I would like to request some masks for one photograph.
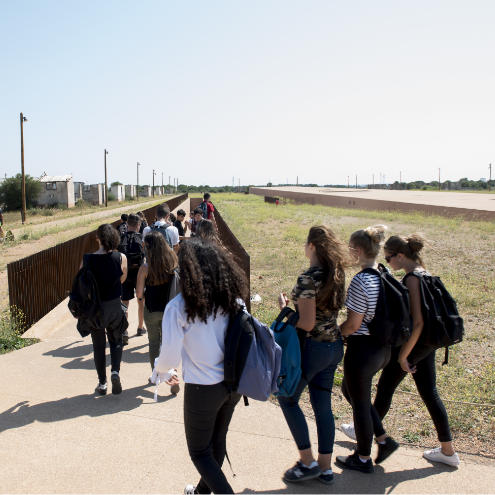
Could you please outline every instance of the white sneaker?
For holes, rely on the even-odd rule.
[[[188,486],[187,484],[184,490],[184,495],[190,495],[194,494],[196,489],[196,485],[193,485],[189,484]]]
[[[340,429],[345,435],[353,440],[356,440],[356,436],[353,422],[349,424],[341,424]]]
[[[460,461],[459,457],[457,453],[455,453],[451,456],[446,455],[441,451],[441,447],[429,450],[423,452],[423,457],[431,461],[439,462],[444,463],[451,466],[460,466]]]

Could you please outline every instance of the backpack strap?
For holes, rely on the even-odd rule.
[[[233,332],[232,329],[242,324],[242,318],[249,318],[243,311],[239,311],[235,317],[236,318],[231,319],[228,326],[225,342],[224,365],[224,380],[227,386],[229,396],[232,393],[236,379],[236,372],[235,368],[237,351],[239,345],[240,337],[242,332]]]
[[[91,253],[85,253],[83,256],[83,267],[85,266],[89,266],[89,264]]]

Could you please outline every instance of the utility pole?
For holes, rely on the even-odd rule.
[[[373,189],[374,187],[374,174],[372,175],[373,177]]]
[[[241,192],[240,183],[240,178],[239,181],[239,194]]]
[[[296,178],[296,184],[298,187],[298,175]]]
[[[139,167],[140,165],[138,161],[137,164],[137,189],[136,193],[137,197],[137,201],[139,201]]]
[[[171,177],[169,175],[169,193],[170,195],[171,186],[170,181]]]
[[[356,190],[357,188],[357,174],[356,176]]]
[[[154,180],[156,179],[154,179],[156,174],[154,168],[153,171],[153,188],[152,186],[153,199],[155,196],[155,185]]]
[[[349,175],[348,177],[348,188],[350,188]]]
[[[24,156],[23,132],[23,123],[28,119],[24,117],[22,111],[20,114],[21,144],[21,170],[22,174],[21,189],[21,220],[23,225],[26,220],[26,208],[25,185],[25,179]]]
[[[105,148],[104,153],[104,158],[105,176],[105,207],[108,207],[108,197],[107,199],[108,194],[107,177],[107,173],[106,156],[108,153],[108,152]]]
[[[400,191],[402,188],[402,186],[401,183],[402,185],[401,180],[401,171],[400,174],[399,187]]]
[[[440,176],[440,170],[441,170],[439,167],[439,192],[441,187]]]
[[[490,171],[489,178],[490,176],[489,181],[489,192],[491,192],[491,173],[492,167],[490,162],[489,169]]]
[[[162,171],[162,191],[163,189],[163,185],[164,185],[163,181],[163,177],[164,175]]]

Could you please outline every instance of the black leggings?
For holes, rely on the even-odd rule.
[[[426,406],[437,431],[439,441],[442,442],[452,441],[447,412],[437,390],[436,381],[435,351],[432,351],[417,363],[417,371],[411,375],[416,385],[418,392]],[[391,360],[382,373],[377,386],[377,394],[374,402],[374,406],[381,420],[385,417],[389,410],[395,390],[408,373],[404,372],[397,360],[401,347],[393,348]]]
[[[184,410],[185,432],[189,453],[192,461],[201,476],[201,480],[197,486],[197,493],[203,493],[230,494],[234,493],[221,468],[226,454],[226,438],[230,422],[235,408],[241,397],[238,393],[232,393],[229,397],[225,383],[221,382],[214,385],[199,385],[186,383],[184,397]]]
[[[385,433],[381,420],[371,402],[372,379],[377,372],[389,363],[392,348],[373,346],[370,342],[370,337],[363,335],[349,336],[347,348],[344,359],[344,379],[342,385],[342,393],[353,409],[354,426],[357,440],[357,453],[362,456],[370,456],[374,434],[378,437]]]
[[[91,336],[93,343],[94,360],[100,384],[103,384],[107,382],[106,373],[106,334],[104,330],[98,329],[91,329]],[[111,363],[111,371],[120,371],[120,367],[122,356],[122,336],[117,342],[109,338],[108,340],[110,349]]]

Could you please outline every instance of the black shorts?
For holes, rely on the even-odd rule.
[[[137,279],[137,273],[133,274],[128,274],[128,276],[124,283],[122,283],[122,301],[129,301],[134,299]]]

